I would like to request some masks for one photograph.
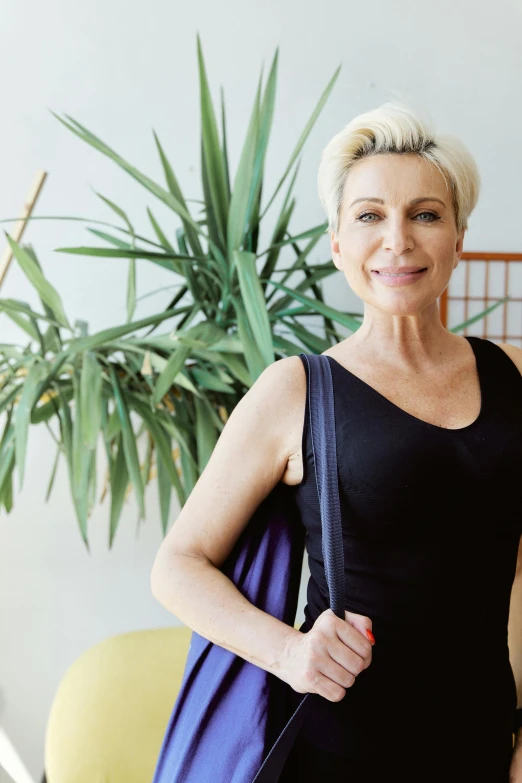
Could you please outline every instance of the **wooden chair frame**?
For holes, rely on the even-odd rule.
[[[522,340],[522,318],[519,334],[508,334],[508,307],[515,302],[522,302],[522,296],[511,295],[509,291],[510,281],[510,271],[515,263],[522,263],[522,254],[514,253],[494,253],[478,252],[462,252],[461,263],[465,263],[464,295],[458,296],[451,293],[451,279],[448,286],[440,298],[440,314],[443,325],[447,327],[448,305],[450,301],[459,301],[464,302],[464,316],[462,320],[466,320],[473,315],[469,311],[469,302],[478,301],[482,302],[484,310],[494,302],[509,295],[509,300],[502,305],[502,334],[493,334],[488,328],[488,316],[484,317],[479,323],[482,329],[482,337],[508,343],[511,339]],[[469,295],[471,264],[475,261],[485,262],[485,274],[484,293],[480,296],[473,296]],[[493,268],[493,274],[503,273],[503,283],[504,293],[500,295],[490,296],[490,276]],[[462,333],[468,335],[468,328]]]

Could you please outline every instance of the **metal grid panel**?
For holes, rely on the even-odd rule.
[[[472,317],[506,296],[511,298],[492,312],[458,334],[473,334],[503,343],[509,342],[522,347],[522,254],[506,253],[463,252],[458,268],[454,271],[446,289],[440,298],[440,313],[442,322],[448,329]]]

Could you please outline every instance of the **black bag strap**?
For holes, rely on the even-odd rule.
[[[309,422],[314,458],[317,487],[320,504],[322,535],[322,549],[331,610],[341,619],[345,620],[345,573],[338,480],[334,402],[331,369],[327,356],[300,353],[307,374],[309,409]],[[306,693],[269,752],[252,783],[276,783],[304,720],[306,710],[311,694]]]

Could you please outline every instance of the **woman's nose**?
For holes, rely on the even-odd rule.
[[[391,251],[398,256],[413,249],[414,245],[411,233],[411,227],[410,222],[404,219],[399,218],[395,219],[388,219],[383,227],[384,234],[383,239],[383,249]]]

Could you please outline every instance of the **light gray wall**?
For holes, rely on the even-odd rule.
[[[16,783],[16,782],[12,780],[12,778],[8,775],[6,771],[1,768],[0,769],[0,783]]]
[[[522,70],[520,39],[522,7],[516,0],[423,3],[375,1],[369,4],[328,0],[318,3],[301,0],[247,0],[134,3],[112,0],[71,3],[57,1],[8,3],[3,0],[1,57],[3,122],[0,128],[0,218],[17,216],[37,168],[50,172],[36,215],[82,215],[112,221],[112,216],[92,192],[94,188],[126,209],[139,230],[151,234],[145,212],[147,203],[165,223],[169,215],[114,165],[68,132],[48,111],[71,114],[148,175],[162,178],[151,130],[157,130],[187,196],[199,198],[199,117],[196,48],[196,30],[201,36],[214,97],[225,86],[231,159],[236,164],[262,62],[267,73],[276,45],[280,45],[279,85],[265,192],[271,193],[321,92],[339,64],[343,66],[338,82],[307,144],[298,182],[299,203],[291,227],[296,233],[325,219],[316,194],[316,170],[323,145],[353,116],[396,97],[430,112],[441,130],[459,135],[477,158],[483,179],[483,190],[466,238],[466,250],[521,251],[520,180],[522,162],[520,85]],[[77,531],[63,465],[49,504],[43,503],[54,451],[44,428],[31,430],[25,485],[16,494],[13,513],[0,516],[0,692],[0,719],[35,778],[42,770],[45,723],[55,690],[67,667],[90,645],[119,632],[167,625],[176,622],[149,594],[149,572],[161,537],[155,487],[147,499],[148,521],[138,531],[134,498],[129,499],[112,553],[107,551],[108,504],[98,507],[90,521],[91,553],[87,554]],[[34,221],[24,235],[38,253],[47,275],[60,291],[70,317],[88,320],[92,331],[122,322],[125,316],[125,262],[82,259],[52,252],[58,246],[96,243],[79,222]],[[140,261],[137,286],[141,295],[173,281],[169,276]],[[36,297],[14,263],[1,293],[36,303]],[[327,299],[333,306],[361,308],[337,275],[326,282]],[[168,302],[168,291],[138,304],[138,317]],[[0,315],[0,342],[17,338],[14,328]],[[317,248],[316,261],[328,259],[325,242]]]

